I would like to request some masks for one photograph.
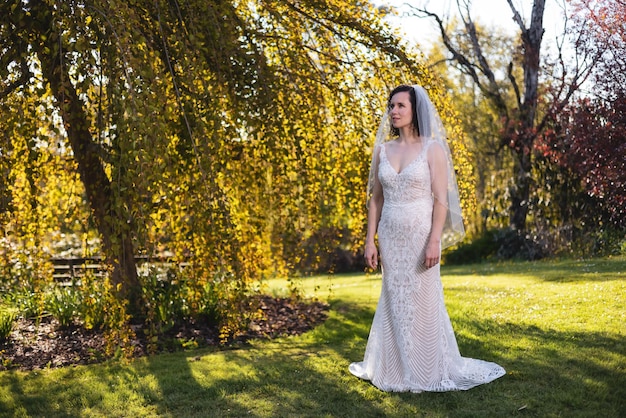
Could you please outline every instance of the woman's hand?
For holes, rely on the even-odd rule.
[[[424,264],[426,268],[430,268],[436,266],[440,261],[440,252],[441,254],[440,245],[440,241],[429,241],[426,248]]]
[[[374,270],[378,269],[378,251],[375,244],[371,243],[365,245],[364,253],[366,265],[370,268]]]

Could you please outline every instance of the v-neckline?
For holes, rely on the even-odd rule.
[[[386,144],[383,144],[382,149],[383,147],[384,156],[389,166],[394,172],[396,176],[398,176],[402,174],[420,158],[425,148],[424,144],[422,144],[422,148],[421,149],[418,153],[413,160],[412,160],[403,168],[399,171],[395,169],[388,158],[386,150]]]

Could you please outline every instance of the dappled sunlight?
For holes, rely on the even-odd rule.
[[[623,309],[626,299],[626,283],[613,281],[593,281],[569,283],[546,282],[535,278],[523,279],[514,276],[499,281],[476,278],[476,285],[464,284],[457,284],[455,279],[445,280],[446,302],[451,314],[458,310],[465,314],[475,315],[477,310],[481,311],[480,316],[490,318],[498,323],[509,322],[541,326],[545,324],[564,330],[582,331],[601,328],[615,332],[626,320],[626,313]],[[487,281],[493,281],[487,286],[481,285]]]
[[[204,394],[216,397],[212,400],[221,412],[229,416],[282,416],[294,414],[301,416],[312,416],[318,414],[332,414],[335,400],[339,401],[344,397],[349,377],[347,373],[347,362],[341,354],[330,348],[308,347],[310,351],[303,350],[295,339],[277,344],[259,344],[259,347],[233,350],[227,352],[216,362],[213,354],[201,358],[198,362],[190,363],[190,371],[193,376],[208,374],[197,382],[207,389]],[[355,403],[355,416],[383,415],[383,410],[378,408],[374,402],[363,399]],[[253,365],[253,369],[242,372],[246,365]],[[290,342],[297,344],[295,350]],[[310,387],[318,388],[311,391]]]
[[[462,356],[497,362],[507,370],[507,374],[493,383],[462,392],[444,393],[386,393],[348,373],[348,364],[362,359],[377,301],[380,276],[362,274],[325,277],[334,287],[328,318],[324,323],[301,335],[267,340],[253,340],[224,349],[207,348],[135,359],[127,363],[115,360],[101,364],[30,372],[0,371],[0,411],[14,411],[27,417],[73,411],[67,414],[204,417],[208,415],[236,417],[297,416],[506,416],[522,413],[535,416],[586,415],[601,411],[607,416],[622,416],[626,388],[619,384],[626,376],[626,355],[624,330],[626,297],[623,280],[592,280],[565,282],[542,279],[541,270],[529,275],[525,263],[513,264],[510,271],[500,266],[490,276],[479,272],[444,276],[445,300]],[[597,268],[604,272],[616,270],[615,264],[598,259]],[[549,265],[544,265],[547,275],[552,274]],[[308,286],[306,278],[301,285]]]
[[[560,402],[574,402],[572,411],[581,408],[579,396],[589,404],[596,402],[599,408],[605,402],[609,401],[616,407],[620,401],[624,388],[611,387],[615,382],[622,380],[626,375],[626,355],[623,332],[575,332],[554,328],[548,319],[542,325],[524,324],[520,322],[505,322],[489,320],[479,315],[477,320],[470,316],[455,315],[452,319],[461,353],[465,356],[483,358],[497,362],[507,369],[506,380],[513,386],[509,389],[530,395],[524,402],[537,407],[546,400],[539,402],[532,397],[542,398],[541,390],[545,390],[544,384],[548,384],[551,392],[562,393]],[[607,416],[612,416],[615,411],[607,411]],[[577,388],[574,395],[570,389]],[[516,321],[513,315],[509,321]]]

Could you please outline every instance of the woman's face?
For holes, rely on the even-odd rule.
[[[410,98],[409,92],[397,92],[391,99],[389,103],[389,113],[393,127],[399,129],[412,126],[413,113]]]

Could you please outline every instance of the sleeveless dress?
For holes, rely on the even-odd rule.
[[[378,239],[382,270],[382,290],[369,335],[363,362],[350,364],[349,371],[360,378],[369,380],[382,391],[402,392],[443,391],[464,390],[492,381],[505,374],[505,370],[497,364],[475,359],[461,357],[451,323],[445,307],[439,265],[427,269],[423,264],[426,246],[432,222],[433,201],[427,153],[428,143],[417,157],[399,173],[389,164],[384,146],[381,147],[378,171],[378,178],[382,184],[384,201],[378,228]]]

